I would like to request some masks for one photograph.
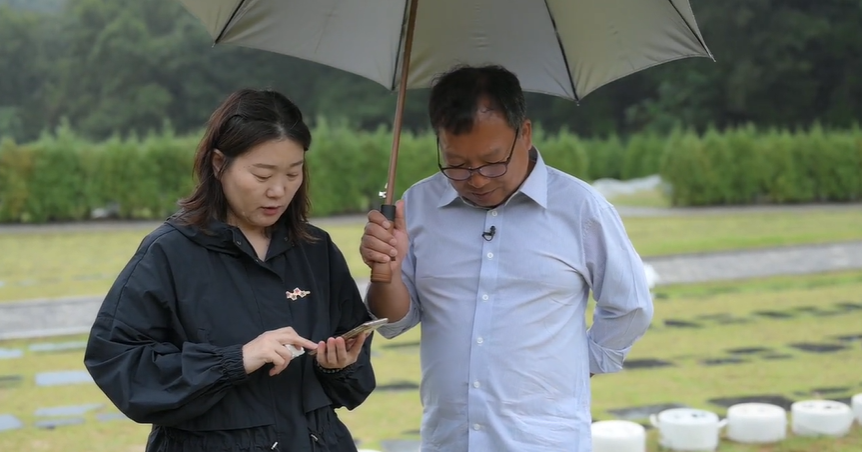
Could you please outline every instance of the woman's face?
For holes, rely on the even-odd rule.
[[[228,205],[227,223],[238,227],[245,232],[261,232],[266,228],[273,225],[283,214],[303,181],[304,149],[297,143],[289,139],[261,143],[236,159],[221,175],[220,179]],[[217,151],[214,161],[216,174],[224,162],[223,155]]]

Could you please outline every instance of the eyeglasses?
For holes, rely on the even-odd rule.
[[[505,161],[486,164],[475,168],[471,168],[456,166],[442,167],[440,159],[440,147],[439,136],[437,139],[437,161],[438,167],[443,174],[450,179],[457,181],[463,181],[471,178],[474,172],[476,172],[485,177],[490,178],[495,178],[503,176],[507,172],[509,164],[513,155],[515,145],[519,136],[519,129],[517,129],[515,135],[509,154]]]

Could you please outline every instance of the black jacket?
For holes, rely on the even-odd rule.
[[[269,364],[248,376],[244,370],[241,347],[265,331],[291,326],[303,337],[317,342],[344,332],[370,319],[344,258],[325,231],[309,226],[317,241],[292,243],[283,227],[275,228],[266,260],[260,261],[239,229],[215,221],[208,229],[213,234],[178,224],[173,217],[147,236],[106,296],[93,325],[83,361],[98,386],[121,411],[136,422],[154,424],[147,444],[147,452],[202,451],[356,451],[351,435],[336,416],[334,408],[359,406],[377,385],[370,361],[371,336],[367,339],[357,363],[336,374],[322,373],[308,353],[292,360],[286,370],[274,377],[268,376]],[[287,297],[293,290],[310,291],[305,297]]]

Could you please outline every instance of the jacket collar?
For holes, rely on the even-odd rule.
[[[254,258],[256,256],[253,249],[245,236],[239,228],[216,219],[211,219],[205,228],[183,223],[180,219],[182,212],[178,213],[168,218],[167,223],[176,229],[193,242],[210,250],[234,255],[247,254]],[[288,235],[284,220],[280,219],[273,227],[267,259],[285,252],[294,245]]]

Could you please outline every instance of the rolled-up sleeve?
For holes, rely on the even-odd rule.
[[[583,224],[583,246],[585,263],[589,273],[588,277],[596,304],[592,326],[587,333],[588,337],[590,372],[594,374],[619,372],[623,367],[623,363],[634,343],[644,335],[653,318],[653,304],[642,260],[635,250],[615,209],[608,204],[596,208],[594,213]]]

